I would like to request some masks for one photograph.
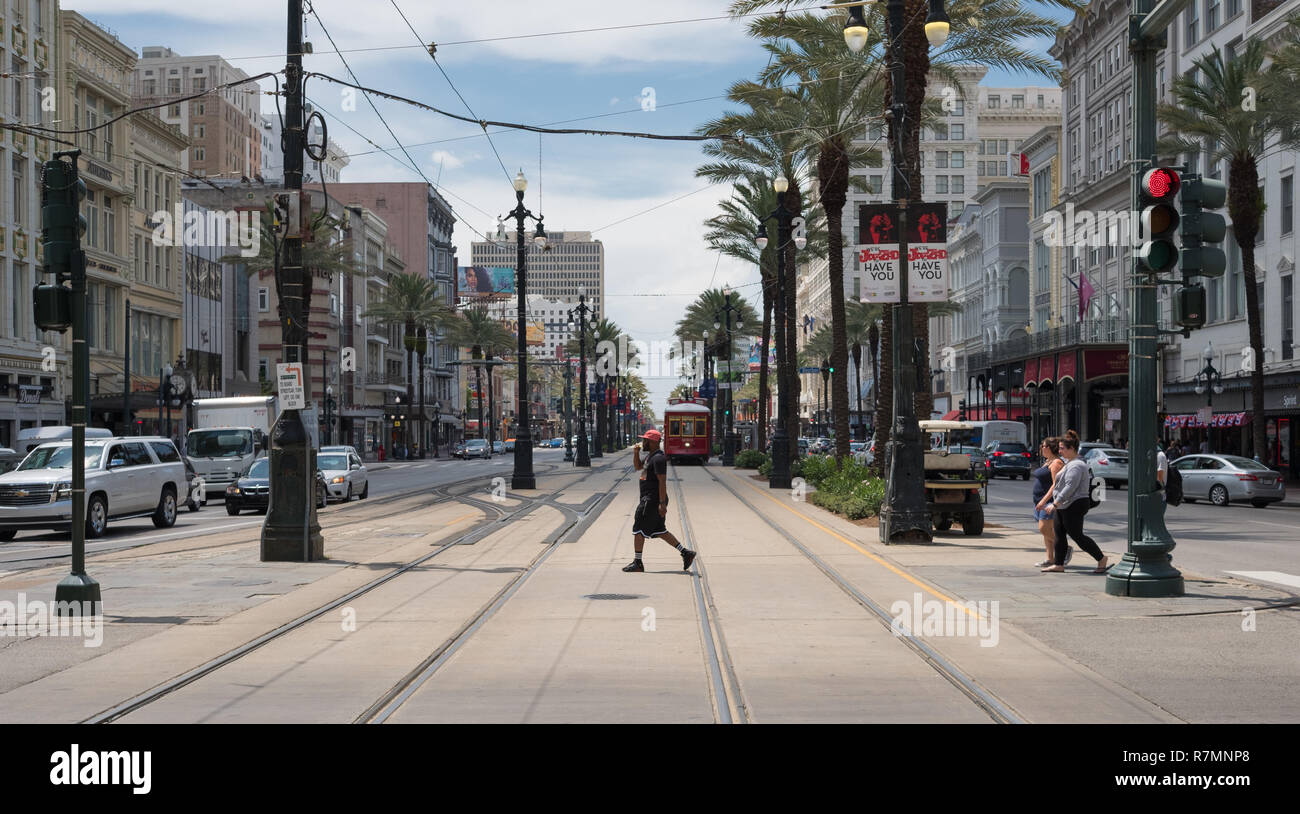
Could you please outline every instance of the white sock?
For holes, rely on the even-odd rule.
[[[642,559],[642,552],[634,552],[634,560],[637,561],[641,561]]]

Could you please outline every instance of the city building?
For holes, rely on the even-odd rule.
[[[41,279],[40,212],[41,164],[65,146],[15,130],[0,131],[0,259],[0,285],[10,301],[0,308],[0,447],[14,448],[19,430],[68,422],[65,400],[71,397],[70,334],[37,331],[32,311],[32,289]],[[10,17],[4,37],[0,37],[0,63],[12,76],[0,83],[0,122],[49,125],[60,116],[42,108],[43,92],[52,68],[60,77],[65,73],[55,68],[63,58],[57,47],[54,0],[21,0],[7,5]]]
[[[191,140],[191,148],[183,155],[181,168],[195,175],[233,179],[253,179],[262,172],[262,118],[260,110],[260,85],[251,82],[215,91],[218,87],[248,79],[248,75],[218,55],[182,56],[166,47],[150,46],[142,49],[131,75],[131,101],[136,106],[172,102],[157,110],[164,121],[178,126]],[[180,100],[206,91],[214,91],[194,99]]]
[[[457,257],[452,238],[456,217],[450,205],[435,188],[424,182],[362,182],[354,183],[326,183],[330,197],[347,205],[363,207],[386,224],[386,244],[396,256],[403,260],[405,273],[420,273],[435,282],[440,300],[451,306],[455,304]],[[456,365],[458,351],[441,332],[431,339],[423,371],[430,438],[425,441],[430,446],[436,445],[442,455],[462,435],[465,404]],[[380,286],[376,280],[373,295]]]
[[[260,121],[261,163],[260,173],[267,183],[284,183],[283,150],[281,146],[282,127],[280,117],[263,114]],[[332,139],[328,139],[324,161],[318,161],[309,154],[304,154],[303,182],[307,185],[324,182],[328,187],[341,183],[341,173],[350,162],[350,158]],[[326,141],[326,132],[319,120],[313,120],[306,129],[307,143],[315,149]],[[310,116],[310,104],[304,114]]]
[[[605,273],[604,243],[591,237],[591,232],[548,230],[546,247],[540,248],[530,239],[526,240],[527,284],[529,294],[577,305],[578,288],[584,288],[587,305],[593,310],[590,319],[597,320],[604,317]],[[517,257],[515,231],[503,224],[494,241],[476,241],[471,244],[471,266],[515,268]]]

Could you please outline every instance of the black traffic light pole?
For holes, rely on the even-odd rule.
[[[45,272],[55,276],[53,284],[38,285],[34,290],[34,315],[37,328],[62,332],[71,326],[73,388],[71,412],[72,438],[72,469],[70,486],[72,553],[71,571],[56,587],[56,612],[58,616],[100,615],[101,587],[85,570],[86,505],[85,490],[85,434],[89,385],[89,365],[87,341],[86,257],[80,246],[80,238],[85,229],[85,220],[79,214],[80,201],[85,195],[85,186],[78,176],[79,149],[54,153],[53,159],[44,164],[42,178],[42,235]],[[63,285],[64,280],[72,282],[70,289]],[[98,511],[104,511],[103,503],[97,503]]]

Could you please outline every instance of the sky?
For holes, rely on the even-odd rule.
[[[653,4],[581,0],[474,2],[436,0],[314,0],[303,32],[313,51],[303,59],[306,69],[349,79],[345,58],[360,85],[390,92],[477,119],[684,135],[727,110],[726,88],[736,80],[753,77],[767,62],[759,41],[747,37],[745,22],[726,18],[727,0],[659,0]],[[760,308],[757,268],[717,255],[704,242],[702,225],[729,191],[696,178],[693,171],[705,160],[698,143],[581,135],[548,135],[511,131],[484,137],[482,128],[390,100],[374,100],[393,135],[361,96],[348,101],[342,88],[315,78],[308,83],[307,97],[325,117],[330,138],[352,157],[341,178],[346,182],[430,180],[458,214],[455,237],[461,264],[469,264],[470,246],[515,204],[509,179],[521,168],[529,182],[525,205],[544,216],[548,230],[590,231],[605,244],[607,313],[633,339],[668,342],[684,308],[706,288],[728,285]],[[166,46],[183,55],[219,54],[250,75],[284,69],[286,3],[246,0],[186,4],[153,0],[84,0],[63,4],[113,32],[127,47]],[[661,417],[669,392],[682,380],[666,377],[647,380],[656,412]],[[1041,78],[989,71],[984,85],[1041,84]],[[611,26],[624,28],[584,33],[556,33]],[[262,109],[274,112],[274,99],[265,95]],[[425,46],[436,42],[437,65]],[[419,170],[418,174],[398,146],[399,141]],[[1041,52],[1049,43],[1028,44]]]

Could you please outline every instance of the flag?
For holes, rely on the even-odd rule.
[[[1083,320],[1092,299],[1096,291],[1085,274],[1081,272],[1081,279],[1078,286],[1079,294],[1079,320]]]
[[[1028,155],[1024,153],[1010,153],[1007,155],[1008,161],[1008,175],[1013,176],[1027,176],[1029,173],[1029,168]]]

